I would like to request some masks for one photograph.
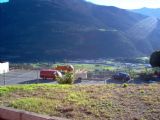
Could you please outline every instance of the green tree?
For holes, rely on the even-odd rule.
[[[62,76],[64,77],[58,77],[57,75],[56,79],[59,84],[73,84],[74,82],[74,74],[70,72],[66,72],[68,73],[64,73],[66,74]]]
[[[155,51],[155,53],[154,51],[150,57],[150,63],[152,67],[160,67],[160,51]]]

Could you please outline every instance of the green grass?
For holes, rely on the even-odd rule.
[[[84,69],[89,71],[100,70],[107,70],[112,71],[116,69],[116,68],[111,66],[107,66],[96,64],[97,65],[93,64],[78,64],[74,65],[76,67],[74,68],[80,69]]]
[[[88,71],[101,70],[108,70],[112,71],[116,69],[116,68],[111,66],[107,66],[96,64],[72,64],[76,70],[84,70]],[[65,63],[58,63],[56,64],[55,64],[51,67],[54,67],[58,65],[65,65]]]
[[[15,86],[9,86],[3,87],[5,86],[0,86],[0,96],[6,95],[10,93],[20,91],[24,91],[25,93],[25,91],[29,92],[30,91],[31,92],[38,89],[43,88],[44,89],[51,88],[56,89],[54,88],[65,89],[72,87],[68,85],[59,85],[61,86],[46,84],[47,85],[37,84],[33,84],[31,85],[21,85],[17,86],[19,85]]]
[[[19,91],[30,91],[34,90],[37,86],[33,85],[29,86],[10,86],[4,87],[0,87],[0,96],[2,96],[8,94],[12,92]]]
[[[57,100],[53,100],[42,98],[22,98],[11,102],[8,106],[10,107],[19,108],[17,109],[22,109],[33,112],[44,114],[53,115],[51,114],[56,114],[56,108],[59,104],[59,101]]]
[[[114,84],[100,85],[61,85],[41,84],[27,85],[8,86],[0,87],[0,104],[3,106],[7,106],[12,107],[17,109],[21,109],[42,114],[46,114],[51,116],[55,116],[78,120],[92,120],[96,119],[105,120],[133,119],[137,119],[139,120],[144,119],[148,120],[155,119],[159,119],[160,109],[159,111],[160,105],[160,84],[138,85],[118,85]]]
[[[68,94],[65,100],[76,104],[77,105],[86,105],[90,102],[87,101],[88,97],[86,93],[84,92],[72,92],[68,93]]]

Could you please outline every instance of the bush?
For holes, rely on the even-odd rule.
[[[128,87],[128,83],[127,85],[126,83],[121,86],[124,88]]]
[[[74,80],[74,76],[73,73],[69,72],[66,73],[62,76],[64,77],[58,77],[57,75],[56,79],[59,84],[73,84]]]
[[[152,67],[160,67],[160,51],[155,51],[155,53],[154,51],[150,57],[150,63]]]

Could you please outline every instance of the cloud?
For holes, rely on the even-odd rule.
[[[132,9],[145,7],[154,8],[160,8],[160,0],[86,0],[97,4],[110,6],[114,6],[127,9]]]

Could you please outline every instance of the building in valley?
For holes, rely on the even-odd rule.
[[[0,61],[0,74],[6,73],[9,72],[9,62],[4,62]]]

